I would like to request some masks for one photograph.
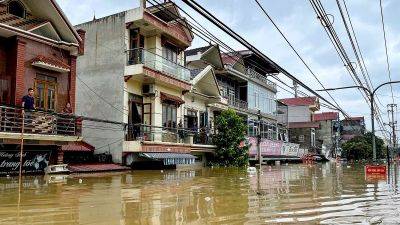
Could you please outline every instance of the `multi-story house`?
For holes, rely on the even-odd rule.
[[[294,143],[300,144],[300,148],[306,149],[310,152],[316,152],[321,146],[318,145],[316,137],[316,130],[320,126],[318,122],[313,121],[313,116],[314,112],[319,110],[320,106],[318,98],[314,97],[298,97],[296,98],[288,98],[279,100],[287,106],[289,133],[289,142]]]
[[[162,166],[182,164],[191,164],[204,158],[202,154],[212,150],[214,146],[209,145],[208,138],[204,133],[199,134],[199,127],[207,123],[208,113],[202,106],[205,101],[219,101],[219,90],[217,85],[204,83],[208,79],[215,80],[213,71],[205,70],[198,76],[192,79],[190,70],[184,64],[184,50],[190,46],[193,38],[192,31],[173,2],[168,2],[148,8],[142,0],[140,7],[78,25],[77,28],[86,30],[85,43],[85,55],[79,58],[78,65],[78,73],[83,82],[78,82],[78,111],[83,115],[124,123],[124,127],[117,123],[85,122],[83,134],[87,141],[96,147],[95,153],[111,153],[114,162],[140,167],[145,166]],[[93,94],[101,95],[101,100],[93,101]],[[192,153],[201,152],[197,158],[193,157]]]
[[[366,130],[364,117],[348,117],[350,118],[346,118],[341,121],[341,140],[343,143],[348,141],[355,137],[364,135]]]
[[[319,123],[319,128],[316,129],[316,141],[321,145],[323,150],[325,150],[324,154],[331,156],[332,154],[330,153],[334,153],[337,151],[333,151],[338,148],[339,135],[339,131],[338,127],[339,123],[339,113],[337,112],[323,112],[321,113],[315,113],[313,116],[313,121],[314,121]]]
[[[63,147],[70,142],[81,141],[79,120],[70,115],[60,114],[67,103],[71,104],[72,114],[75,110],[75,94],[76,64],[77,56],[83,53],[83,47],[80,43],[84,32],[75,30],[63,13],[55,0],[2,0],[0,4],[0,141],[0,174],[17,172],[19,168],[19,152],[21,140],[21,131],[23,131],[24,148],[23,159],[23,172],[41,172],[49,164],[63,163]],[[35,103],[38,111],[26,113],[24,118],[21,112],[21,104],[22,98],[27,92],[28,88],[33,88],[35,93]]]
[[[261,120],[260,130],[262,138],[273,140],[277,140],[279,135],[277,124],[276,109],[276,84],[267,79],[267,75],[279,73],[268,63],[258,58],[249,51],[242,51],[226,53],[222,53],[217,45],[211,45],[203,47],[189,50],[185,52],[186,58],[186,65],[191,69],[193,77],[198,76],[199,72],[207,69],[212,70],[215,75],[216,82],[220,92],[220,98],[219,100],[205,106],[209,109],[209,123],[207,124],[212,132],[213,121],[220,111],[228,108],[232,108],[247,121],[249,127],[248,136],[256,136],[258,124],[258,115],[260,112]],[[214,83],[213,79],[209,79],[207,83]]]

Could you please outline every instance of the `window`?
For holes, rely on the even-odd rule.
[[[304,142],[305,137],[303,136],[305,135],[299,135],[298,138],[299,143],[300,142]]]
[[[9,13],[18,17],[25,18],[25,9],[23,5],[18,1],[10,1],[8,5],[8,11]]]
[[[196,129],[198,129],[197,118],[197,111],[191,110],[187,110],[187,114],[185,115],[184,120],[185,128]]]
[[[163,104],[162,107],[162,119],[163,127],[174,128],[176,128],[177,122],[177,106],[175,105],[167,104]]]
[[[36,98],[35,103],[36,107],[37,107],[44,110],[54,111],[56,110],[57,90],[57,79],[54,77],[38,74],[35,81],[35,90]]]
[[[177,63],[175,62],[177,62],[178,48],[168,43],[163,46],[163,51],[162,56],[169,61]]]

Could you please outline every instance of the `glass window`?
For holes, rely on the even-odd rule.
[[[162,123],[164,127],[175,128],[176,128],[177,122],[177,106],[175,105],[167,104],[163,104],[162,107]]]

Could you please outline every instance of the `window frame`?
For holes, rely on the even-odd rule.
[[[35,106],[40,109],[47,111],[57,111],[58,95],[58,87],[57,78],[55,77],[40,73],[39,72],[34,80],[35,100]],[[54,108],[49,108],[49,104],[51,104],[49,101],[49,87],[51,84],[54,88],[54,96],[53,100]],[[40,99],[39,92],[38,88],[39,84],[43,84],[44,94],[43,99],[43,106],[40,105]],[[39,77],[43,78],[45,79],[39,79],[41,78]],[[55,80],[50,80],[53,79]]]

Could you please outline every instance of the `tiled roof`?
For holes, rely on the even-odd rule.
[[[319,128],[319,123],[317,122],[290,122],[288,127],[291,128]]]
[[[39,62],[43,63],[60,68],[67,70],[71,69],[69,68],[71,67],[67,64],[61,61],[60,59],[47,57],[42,55],[39,55],[33,59],[32,62],[33,63]]]
[[[289,106],[307,106],[316,104],[317,99],[314,95],[314,97],[303,97],[291,98],[281,99],[278,101],[280,101]]]
[[[313,120],[316,121],[334,120],[336,120],[338,118],[339,114],[338,112],[324,112],[322,113],[318,113],[313,115]]]
[[[345,118],[344,121],[364,121],[364,117],[348,117],[350,118]]]
[[[236,64],[237,61],[240,60],[239,56],[238,56],[234,53],[221,53],[221,57],[223,62],[223,64],[233,65]]]
[[[83,141],[75,143],[73,143],[66,145],[62,145],[62,151],[69,152],[93,152],[95,149],[95,147]]]
[[[26,18],[21,18],[14,15],[8,13],[7,10],[7,6],[3,4],[0,3],[0,23],[2,23],[19,29],[27,31],[32,29],[43,24],[44,23],[49,22],[44,20],[31,16],[33,15],[28,14],[27,13]]]

